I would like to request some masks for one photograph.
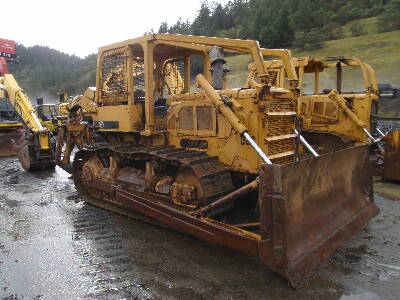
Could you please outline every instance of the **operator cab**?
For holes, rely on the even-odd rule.
[[[13,107],[6,98],[0,98],[0,123],[8,123],[6,124],[13,123],[17,123],[18,117],[17,119],[17,115]]]
[[[54,104],[42,104],[36,106],[36,111],[39,118],[44,121],[52,121],[57,120],[58,111],[57,110],[57,106]]]

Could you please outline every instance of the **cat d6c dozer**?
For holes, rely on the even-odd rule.
[[[400,180],[400,173],[398,159],[400,155],[399,131],[397,130],[384,134],[378,127],[377,121],[379,94],[377,79],[374,69],[369,65],[354,56],[334,56],[332,57],[309,57],[293,58],[292,62],[299,80],[299,94],[297,105],[297,112],[301,121],[302,133],[308,140],[320,153],[334,151],[356,145],[366,144],[371,145],[371,157],[375,162],[375,173],[387,179]],[[285,70],[285,64],[283,60],[270,60],[264,62],[270,76],[270,83],[284,88],[289,77]],[[248,77],[248,84],[257,77],[257,71],[253,64],[249,66],[251,71]],[[264,49],[266,54],[270,50]]]
[[[319,156],[298,132],[296,106],[299,91],[297,75],[287,50],[271,50],[269,55],[285,59],[285,70],[290,76],[287,89],[271,85],[258,41],[160,34],[156,34],[128,40],[100,48],[98,54],[96,88],[74,100],[74,113],[70,112],[70,118],[76,118],[79,106],[93,121],[90,127],[84,123],[68,123],[63,126],[66,148],[58,164],[71,172],[77,189],[89,203],[129,216],[144,218],[211,243],[222,245],[259,258],[260,262],[287,279],[294,286],[298,285],[373,217],[379,211],[373,201],[372,178],[369,167],[367,146],[359,146]],[[247,55],[252,59],[259,75],[259,81],[246,88],[224,89],[226,76],[224,53],[237,53]],[[171,65],[180,72],[183,83],[178,90],[165,87],[165,77]],[[69,157],[74,145],[80,146],[70,166]],[[196,88],[192,84],[191,70],[197,67]]]
[[[369,65],[354,57],[346,56],[337,56],[335,57],[311,57],[293,58],[292,63],[299,81],[299,95],[296,110],[301,120],[305,136],[322,151],[342,148],[367,141],[374,143],[375,139],[371,133],[376,127],[373,117],[377,112],[379,93],[375,72]],[[285,73],[283,60],[271,60],[264,62],[270,76],[271,83],[280,87],[285,87],[285,82],[289,77]],[[257,73],[253,66],[249,67],[254,70],[249,75],[249,80]],[[265,49],[266,54],[269,49]]]

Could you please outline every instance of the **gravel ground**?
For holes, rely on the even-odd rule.
[[[392,200],[376,195],[375,199],[382,211],[367,227],[336,252],[333,258],[312,278],[296,290],[289,287],[286,282],[267,269],[258,265],[255,259],[220,247],[208,245],[191,237],[124,217],[86,204],[76,192],[68,174],[57,168],[55,172],[44,172],[32,174],[22,171],[16,158],[1,158],[0,163],[0,298],[5,299],[400,299],[400,201]]]
[[[400,128],[400,120],[386,120],[380,119],[378,122],[378,127],[381,131],[385,133],[390,131],[393,130],[399,130]]]

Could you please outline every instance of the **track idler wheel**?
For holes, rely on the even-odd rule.
[[[29,172],[39,170],[54,169],[56,164],[55,163],[53,147],[49,150],[46,156],[41,157],[41,151],[35,146],[34,137],[32,139],[28,136],[23,136],[18,140],[17,145],[17,156],[23,169]]]
[[[103,169],[103,165],[98,157],[94,156],[84,163],[80,176],[83,183],[83,184],[92,182],[93,180],[99,176],[99,172]]]

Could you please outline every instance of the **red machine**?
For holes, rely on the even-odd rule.
[[[4,39],[0,39],[0,57],[4,57],[7,62],[10,61],[14,61],[16,58],[16,45],[15,41],[11,40]]]
[[[6,59],[4,57],[0,57],[0,77],[4,76],[3,75],[8,73],[8,69]]]
[[[13,140],[18,140],[24,133],[24,128],[22,124],[17,120],[13,107],[6,101],[5,96],[5,92],[2,90],[0,90],[0,156],[11,156],[16,154],[16,150],[12,141]],[[14,63],[17,61],[16,52],[16,45],[14,41],[4,39],[0,39],[0,77],[3,77],[4,75],[9,73],[7,63]]]

